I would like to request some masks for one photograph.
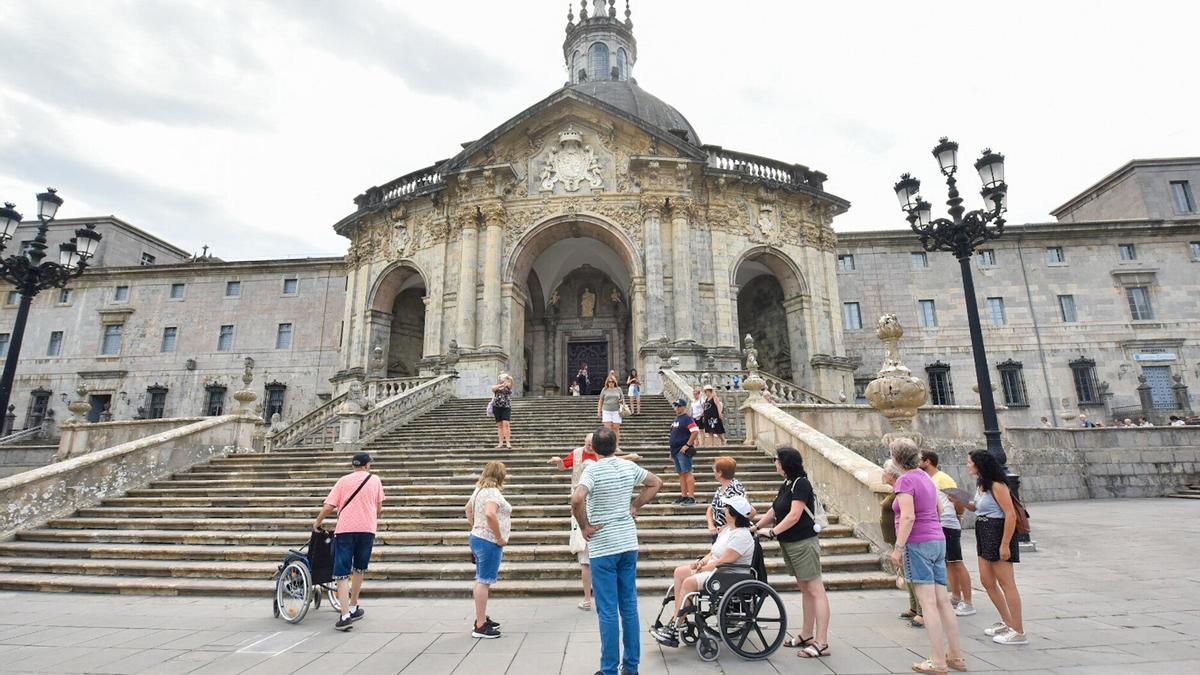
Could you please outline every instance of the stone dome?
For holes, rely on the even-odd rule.
[[[600,100],[665,131],[672,132],[677,130],[686,132],[686,141],[697,146],[701,144],[697,133],[690,123],[677,109],[642,89],[634,81],[598,80],[569,84],[569,88]]]

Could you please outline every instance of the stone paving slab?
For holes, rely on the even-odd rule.
[[[467,635],[472,609],[469,599],[363,599],[369,615],[347,635],[331,630],[334,614],[326,608],[311,612],[302,624],[292,626],[270,616],[270,602],[256,598],[104,596],[76,594],[1,593],[9,610],[0,616],[0,672],[97,673],[252,673],[256,674],[411,673],[426,675],[480,673],[591,674],[598,665],[598,635],[594,613],[578,611],[573,598],[496,600],[488,611],[504,623],[504,638],[478,642]],[[1164,499],[1034,504],[1032,521],[1040,552],[1024,555],[1018,573],[1031,645],[1020,647],[997,646],[981,633],[997,616],[978,586],[971,535],[963,539],[975,583],[979,615],[959,619],[971,673],[1046,675],[1164,674],[1200,672],[1200,573],[1193,562],[1200,557],[1200,502]],[[664,650],[643,633],[642,674],[903,673],[928,650],[925,634],[894,618],[907,602],[900,590],[843,591],[832,594],[831,656],[820,660],[798,659],[792,650],[780,650],[769,660],[751,663],[727,654],[711,665],[701,662],[692,648]],[[647,627],[659,609],[659,597],[641,597],[641,620]],[[794,627],[800,616],[799,596],[787,593],[784,598]]]

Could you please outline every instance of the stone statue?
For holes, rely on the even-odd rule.
[[[556,307],[560,299],[559,291],[555,290],[552,294],[547,304],[548,307]]]
[[[622,301],[622,296],[619,289],[614,287],[610,295],[610,302],[614,305],[620,305]]]
[[[590,289],[585,288],[581,297],[581,316],[584,318],[590,318],[594,317],[596,299],[596,295]]]
[[[366,397],[364,393],[362,383],[353,380],[350,384],[346,399],[339,407],[339,413],[360,413],[365,412],[370,409],[371,403]]]
[[[553,191],[555,182],[555,172],[553,167],[555,156],[558,151],[557,148],[552,148],[550,157],[543,162],[542,169],[540,175],[540,187],[542,191]]]
[[[591,146],[585,146],[585,152],[588,162],[588,166],[587,171],[589,183],[592,188],[599,188],[603,187],[603,181],[602,168],[599,161],[595,156]]]

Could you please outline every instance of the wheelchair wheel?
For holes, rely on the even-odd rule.
[[[341,614],[341,607],[337,596],[336,587],[334,588],[327,588],[325,589],[330,607]]]
[[[758,660],[767,658],[779,648],[786,637],[787,620],[785,607],[781,598],[768,584],[752,579],[739,582],[727,590],[722,597],[717,613],[720,635],[725,644],[738,655],[748,660]]]
[[[696,649],[700,658],[706,662],[710,662],[714,661],[718,658],[720,650],[720,643],[715,637],[704,635],[696,642]]]
[[[276,595],[275,602],[281,618],[291,623],[299,623],[307,613],[311,599],[312,588],[310,572],[306,564],[300,560],[291,560],[280,571],[276,581]]]

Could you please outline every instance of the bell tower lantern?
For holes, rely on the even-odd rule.
[[[632,81],[632,69],[636,59],[636,41],[633,36],[631,15],[628,0],[625,2],[624,21],[617,19],[616,0],[593,0],[590,14],[587,0],[580,0],[580,19],[576,23],[573,7],[569,6],[566,33],[563,49],[569,84],[598,81]]]

